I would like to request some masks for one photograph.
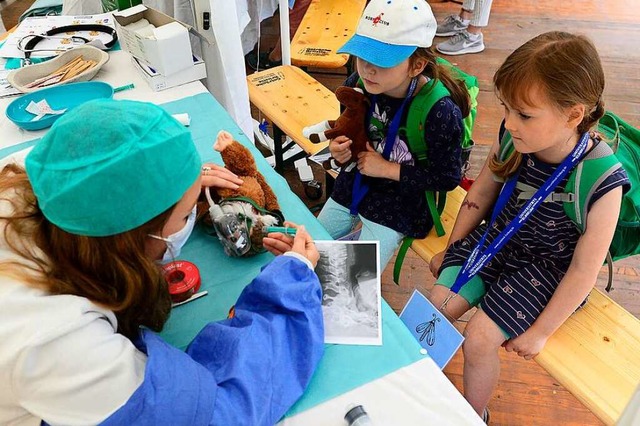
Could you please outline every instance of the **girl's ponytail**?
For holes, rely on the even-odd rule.
[[[422,59],[426,60],[427,64],[423,73],[430,78],[436,80],[440,80],[450,92],[450,95],[455,104],[459,107],[462,113],[462,117],[466,117],[470,114],[471,108],[471,101],[466,87],[464,81],[454,78],[449,70],[443,65],[437,64],[435,54],[428,48],[418,48],[411,57],[410,60]]]
[[[589,113],[584,115],[582,122],[578,126],[577,131],[581,134],[588,131],[594,127],[600,118],[604,117],[605,111],[604,102],[601,97],[600,97],[594,106]]]

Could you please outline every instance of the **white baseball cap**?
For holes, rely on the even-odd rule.
[[[384,68],[394,67],[412,55],[418,47],[430,47],[436,32],[437,22],[428,3],[424,0],[372,0],[366,7],[360,20],[355,34],[339,49],[337,53],[347,53],[360,58],[374,65]]]

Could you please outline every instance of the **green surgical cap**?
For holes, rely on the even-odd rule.
[[[98,100],[88,102],[75,108],[56,121],[50,130],[38,143],[26,158],[26,171],[43,214],[51,222],[69,233],[95,237],[110,236],[131,230],[147,222],[174,205],[195,182],[200,173],[200,160],[189,131],[161,108],[152,104],[132,101]]]

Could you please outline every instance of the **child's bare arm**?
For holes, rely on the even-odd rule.
[[[501,183],[496,182],[488,165],[490,159],[495,155],[500,145],[496,142],[492,147],[488,155],[484,165],[478,177],[469,190],[462,204],[453,229],[450,236],[448,245],[466,236],[479,225],[484,218],[490,213],[499,193],[501,187]]]
[[[495,154],[499,148],[499,144],[497,141],[492,147],[488,155],[482,170],[477,178],[469,190],[461,206],[447,244],[447,248],[456,241],[465,237],[476,228],[489,213],[490,213],[500,191],[501,183],[496,182],[493,177],[493,174],[488,165],[490,160]],[[434,255],[429,264],[430,270],[435,277],[438,278],[438,272],[443,261],[446,249]]]
[[[622,194],[622,188],[618,187],[610,191],[593,204],[587,218],[587,230],[579,239],[568,270],[549,302],[531,328],[510,343],[515,351],[526,353],[531,357],[536,355],[542,348],[547,339],[555,332],[578,307],[587,296],[594,286],[600,269],[603,263],[614,233],[619,213]]]

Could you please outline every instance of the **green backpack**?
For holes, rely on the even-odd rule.
[[[599,121],[597,129],[609,143],[601,143],[589,152],[571,173],[562,193],[551,193],[551,201],[562,201],[565,212],[581,232],[585,231],[587,211],[591,197],[599,185],[621,165],[627,173],[631,183],[631,188],[622,198],[620,215],[607,258],[609,269],[609,280],[606,290],[610,291],[613,275],[612,262],[633,255],[640,253],[640,131],[624,121],[612,112],[607,112]],[[511,137],[505,130],[498,155],[502,162],[514,152]],[[532,196],[537,188],[518,186],[527,193],[522,197]]]
[[[420,165],[428,162],[427,146],[424,137],[424,127],[427,116],[432,107],[441,99],[451,94],[440,80],[430,80],[414,98],[409,108],[406,126],[400,130],[406,135],[410,151]],[[479,93],[479,85],[476,77],[471,75],[467,74],[444,59],[437,57],[437,63],[450,69],[452,76],[464,82],[469,94],[471,107],[470,112],[463,120],[464,132],[461,143],[462,148],[463,172],[468,169],[470,153],[473,146],[472,133],[477,111],[477,97]],[[425,191],[429,212],[433,221],[433,225],[438,236],[443,236],[445,232],[440,217],[446,202],[446,192]],[[395,261],[394,270],[394,282],[398,285],[400,271],[407,251],[415,238],[404,238]]]

